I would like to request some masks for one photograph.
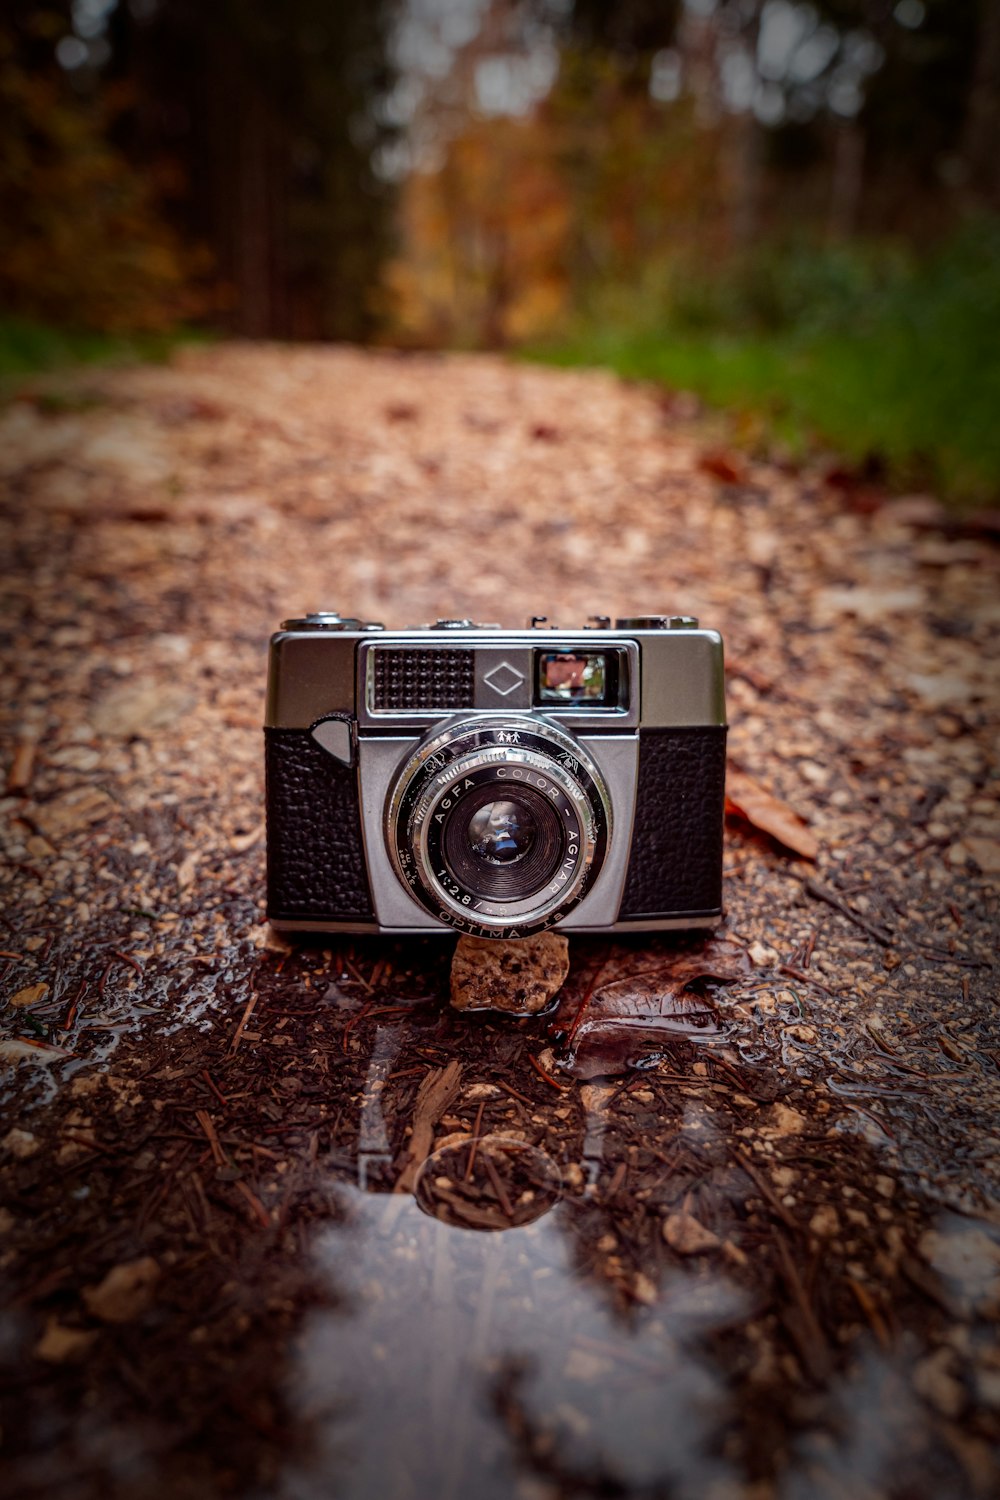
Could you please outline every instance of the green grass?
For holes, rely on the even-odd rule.
[[[202,340],[205,336],[188,331],[157,334],[115,335],[53,328],[19,318],[0,316],[0,381],[9,382],[25,376],[77,366],[113,363],[129,363],[141,360],[163,361],[179,344]]]
[[[715,282],[677,274],[646,327],[629,315],[620,293],[613,309],[585,318],[563,342],[527,351],[530,357],[562,365],[604,365],[624,375],[695,393],[712,405],[754,415],[750,425],[799,455],[819,447],[832,448],[854,463],[877,458],[894,487],[929,487],[957,506],[996,504],[1000,491],[1000,228],[979,224],[921,263],[878,249],[766,251]]]

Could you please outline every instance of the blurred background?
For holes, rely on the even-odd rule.
[[[933,488],[957,506],[995,506],[1000,489],[1000,7],[996,0],[366,0],[2,0],[0,7],[0,372],[8,390],[40,367],[131,352],[154,355],[187,336],[360,342],[414,349],[495,349],[562,364],[602,364],[735,412],[737,439],[798,455],[821,443],[865,474],[896,486]]]

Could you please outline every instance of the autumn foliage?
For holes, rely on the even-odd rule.
[[[54,69],[31,73],[13,65],[11,37],[0,31],[0,106],[5,122],[0,144],[0,305],[50,324],[114,332],[158,331],[170,328],[206,310],[205,290],[198,285],[207,267],[207,257],[181,243],[158,207],[148,174],[138,172],[111,140],[111,125],[121,97],[77,98]]]

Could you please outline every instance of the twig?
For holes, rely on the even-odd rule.
[[[496,1084],[505,1092],[526,1105],[535,1108],[535,1101],[517,1090],[512,1086],[501,1080],[496,1080]]]
[[[770,1208],[787,1226],[797,1233],[801,1232],[801,1226],[788,1212],[762,1174],[758,1172],[743,1152],[738,1152],[736,1159],[739,1165],[751,1179]]]
[[[830,1376],[830,1357],[827,1343],[805,1291],[791,1255],[784,1240],[779,1234],[775,1238],[780,1262],[781,1274],[796,1306],[798,1317],[792,1321],[786,1316],[786,1323],[808,1372],[816,1381],[822,1383]]]
[[[544,1070],[538,1060],[533,1056],[529,1056],[529,1063],[540,1077],[551,1087],[557,1091],[562,1092],[567,1086],[559,1082]]]
[[[504,1214],[509,1221],[514,1221],[514,1208],[504,1186],[488,1153],[483,1156],[484,1165]]]
[[[217,1166],[223,1167],[228,1165],[227,1159],[224,1153],[212,1120],[206,1111],[197,1108],[195,1115],[209,1143],[213,1157]]]
[[[139,977],[143,977],[144,972],[140,963],[131,955],[116,949],[110,950],[114,956],[133,969]]]
[[[465,1172],[462,1180],[468,1182],[471,1178],[479,1144],[479,1133],[485,1108],[486,1101],[484,1098],[479,1104],[473,1128],[471,1145],[469,1157]]]
[[[887,1327],[868,1289],[860,1282],[851,1277],[847,1277],[847,1283],[872,1329],[882,1349],[889,1349],[891,1341]]]
[[[578,1030],[595,989],[598,981],[609,963],[611,958],[610,951],[595,970],[582,999],[581,1003],[563,1043],[563,1049],[568,1051]]]
[[[885,930],[875,926],[853,910],[834,893],[814,880],[807,878],[803,882],[806,893],[823,902],[839,912],[855,925],[864,931],[883,947],[890,948],[897,939]]]
[[[271,1228],[271,1219],[266,1209],[259,1199],[244,1181],[238,1180],[233,1184],[246,1200],[254,1216],[262,1228]]]
[[[251,995],[233,1038],[229,1048],[230,1056],[236,1051],[248,1022],[258,1001],[258,992],[254,991]]]
[[[212,1078],[207,1068],[201,1070],[202,1075],[211,1090],[219,1100],[224,1107],[228,1107],[229,1102],[219,1089]]]

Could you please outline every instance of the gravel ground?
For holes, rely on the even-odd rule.
[[[9,1065],[0,1138],[5,1493],[11,1496],[433,1495],[782,1497],[995,1495],[1000,1484],[1000,1044],[993,968],[1000,815],[995,769],[999,550],[974,526],[948,526],[929,497],[846,496],[816,471],[733,456],[691,407],[599,375],[521,368],[492,357],[406,357],[338,349],[225,346],[145,367],[39,382],[0,415],[4,569],[2,1059]],[[284,948],[262,926],[261,708],[267,636],[283,616],[329,607],[399,626],[450,615],[519,624],[534,612],[573,625],[592,613],[691,612],[726,636],[734,788],[753,778],[783,816],[795,852],[735,815],[729,825],[723,970],[696,940],[576,940],[557,1021],[458,1016],[448,1008],[449,940]],[[631,977],[695,975],[669,1033],[610,1051],[605,1073],[583,1082],[564,1065],[558,1020]]]

